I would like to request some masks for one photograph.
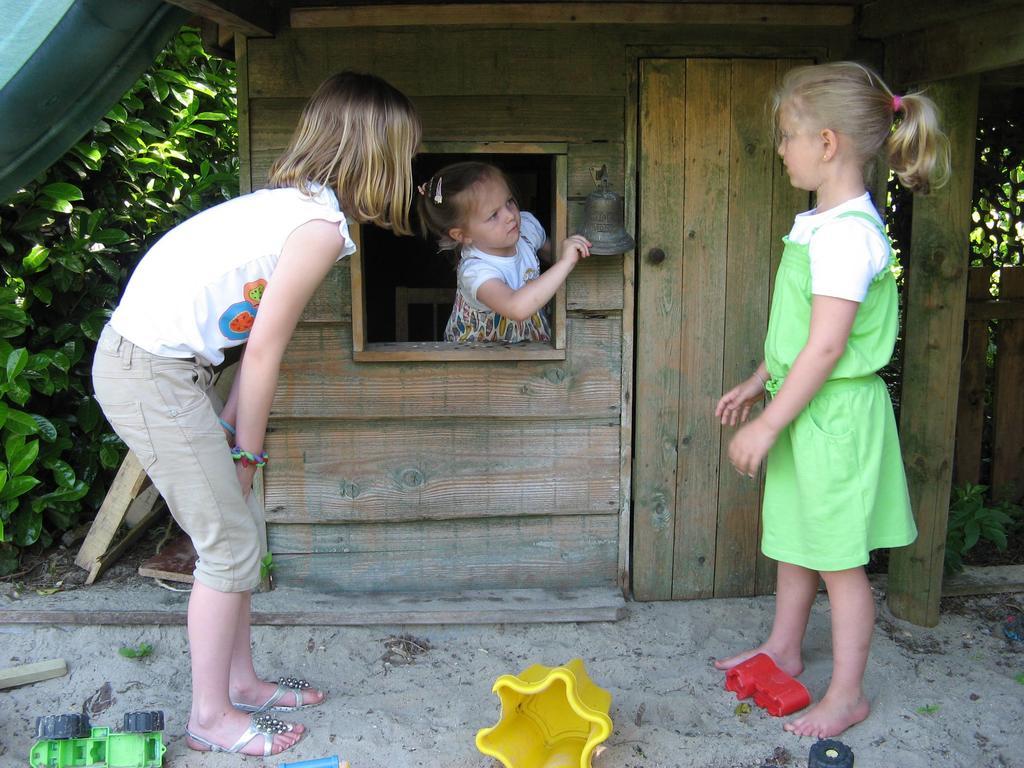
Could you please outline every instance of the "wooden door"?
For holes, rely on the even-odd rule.
[[[713,410],[723,391],[751,374],[763,355],[772,276],[794,213],[807,207],[808,196],[791,187],[771,142],[766,102],[781,73],[798,62],[761,59],[649,59],[640,61],[639,126],[639,195],[632,566],[634,595],[641,600],[747,595],[771,590],[775,566],[759,553],[761,479],[742,478],[729,464],[726,451],[733,430],[720,428]]]

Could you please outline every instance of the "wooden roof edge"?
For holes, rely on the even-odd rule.
[[[165,0],[168,2],[183,8],[202,18],[216,23],[221,26],[243,34],[248,37],[272,37],[277,29],[276,12],[267,0]]]
[[[431,3],[399,4],[370,3],[335,5],[325,2],[323,6],[294,6],[290,8],[290,26],[296,28],[422,26],[516,26],[546,24],[598,25],[621,24],[747,24],[757,26],[791,25],[796,26],[852,26],[856,17],[855,6],[843,3],[798,5],[785,3],[708,2],[682,3],[650,2],[492,2],[460,4]]]
[[[968,23],[973,19],[1001,10],[1020,7],[1020,0],[925,0],[903,0],[896,2],[889,0],[868,0],[861,7],[858,31],[861,36],[871,39],[882,39],[919,31],[940,25],[959,22]]]

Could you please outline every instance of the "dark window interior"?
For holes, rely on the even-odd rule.
[[[438,253],[435,241],[418,237],[397,237],[387,230],[367,225],[362,227],[363,270],[365,285],[366,331],[368,343],[403,341],[441,341],[455,295],[455,263],[451,252]],[[418,155],[413,164],[414,186],[427,181],[438,170],[448,164],[468,160],[489,162],[504,170],[511,180],[522,210],[534,213],[551,238],[553,223],[553,156],[541,154],[448,154],[432,153]],[[405,335],[396,330],[396,294],[400,288],[415,289],[447,289],[439,298],[427,299],[424,292],[418,293],[427,303],[409,302],[403,314],[409,319]],[[413,225],[419,232],[419,219],[413,215]]]

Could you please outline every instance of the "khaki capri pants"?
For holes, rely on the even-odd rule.
[[[138,347],[107,325],[101,334],[93,365],[93,382],[97,401],[114,430],[134,453],[168,505],[173,518],[190,537],[198,555],[194,576],[199,583],[221,592],[242,592],[254,589],[259,584],[261,559],[267,550],[264,512],[254,493],[243,498],[230,449],[218,420],[221,403],[213,388],[213,368],[192,358],[181,359],[156,356]]]

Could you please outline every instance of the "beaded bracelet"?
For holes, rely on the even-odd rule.
[[[259,454],[254,454],[244,450],[237,446],[231,448],[231,454],[233,461],[240,462],[243,467],[253,465],[259,467],[265,466],[269,461],[268,455],[265,450]]]
[[[228,432],[232,436],[236,436],[236,429],[228,422],[222,418],[217,417],[222,428]]]

